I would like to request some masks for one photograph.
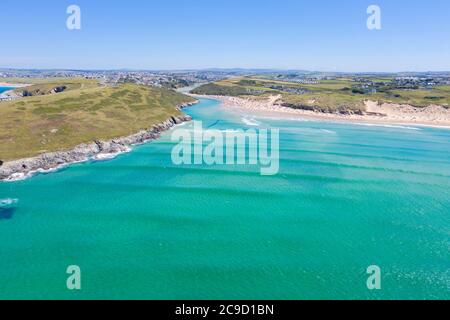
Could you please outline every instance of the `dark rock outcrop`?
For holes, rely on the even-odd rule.
[[[200,101],[196,100],[191,102],[180,104],[182,105],[177,106],[177,109],[180,111],[185,108],[192,106],[199,103],[199,102]]]
[[[50,91],[51,94],[64,92],[67,88],[66,86],[58,86],[60,87],[56,87]]]

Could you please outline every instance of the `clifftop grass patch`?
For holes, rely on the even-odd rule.
[[[33,83],[29,86],[15,89],[14,92],[20,96],[34,96],[52,94],[61,93],[67,91],[92,88],[99,87],[99,83],[97,81],[78,78],[74,78],[72,79],[46,79],[46,81],[43,79],[38,79]]]

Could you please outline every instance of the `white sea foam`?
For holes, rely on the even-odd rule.
[[[239,133],[242,131],[235,129],[228,129],[226,130],[222,130],[222,132],[227,133]]]
[[[42,169],[42,168],[28,172],[29,173],[23,173],[21,172],[12,174],[12,175],[3,181],[7,182],[13,182],[22,181],[30,178],[36,174],[45,174],[55,172],[69,165],[77,163],[84,162],[85,161],[80,161],[78,162],[74,162],[60,165],[54,168],[48,169]]]
[[[323,129],[319,130],[323,133],[330,134],[336,134],[336,132],[331,130]]]
[[[322,134],[335,135],[336,133],[335,131],[324,129],[320,129],[303,127],[299,128],[295,127],[284,127],[286,128],[282,128],[282,131],[287,133],[300,134]]]
[[[6,179],[3,181],[8,182],[12,182],[24,180],[30,177],[31,176],[30,172],[29,174],[21,173],[14,173]]]
[[[6,182],[16,182],[26,180],[32,177],[37,174],[45,174],[49,173],[56,172],[68,166],[80,163],[83,163],[91,159],[95,161],[103,161],[113,159],[121,154],[129,152],[133,149],[127,147],[127,150],[123,152],[104,154],[99,154],[91,158],[87,158],[79,161],[75,161],[67,163],[62,164],[56,167],[49,169],[41,169],[33,170],[27,173],[23,173],[21,172],[13,174],[4,180]]]
[[[130,152],[132,150],[131,148],[127,148],[127,150],[121,152],[113,153],[102,153],[97,155],[93,157],[93,160],[100,161],[110,160],[113,159],[122,154]]]
[[[249,119],[244,117],[240,120],[242,120],[242,122],[249,126],[260,126],[258,125],[262,124],[254,119]]]
[[[355,125],[366,126],[384,127],[388,128],[403,129],[410,130],[421,131],[422,129],[416,127],[412,127],[399,125],[379,124],[369,123],[354,123]]]
[[[95,155],[93,159],[97,161],[109,160],[112,159],[116,158],[119,154],[117,153],[105,153],[101,154]]]
[[[283,117],[265,116],[258,116],[258,119],[270,120],[277,121],[281,121],[286,122],[286,121],[305,122],[312,122],[310,121],[312,120],[298,117],[289,117],[283,116]]]
[[[5,199],[0,199],[0,207],[3,207],[12,205],[18,203],[18,199],[7,198]]]

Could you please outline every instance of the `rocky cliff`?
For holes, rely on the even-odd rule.
[[[0,161],[0,180],[14,180],[26,178],[38,172],[43,172],[58,168],[68,164],[87,161],[88,160],[121,153],[126,152],[130,150],[130,146],[144,143],[159,138],[161,133],[169,129],[178,124],[191,120],[191,116],[180,116],[178,117],[173,117],[162,123],[154,126],[147,130],[143,130],[130,136],[115,139],[107,141],[94,141],[90,143],[80,145],[70,150],[48,153],[31,158],[7,162]],[[179,106],[180,109],[195,103],[190,103]]]

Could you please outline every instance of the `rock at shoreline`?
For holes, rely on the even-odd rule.
[[[107,141],[99,141],[97,140],[87,144],[82,144],[68,151],[62,151],[43,154],[32,158],[24,159],[8,162],[0,161],[0,180],[10,180],[19,177],[27,177],[35,172],[44,171],[48,171],[59,167],[68,164],[86,161],[102,154],[117,154],[129,151],[130,146],[140,144],[159,138],[161,133],[169,129],[178,124],[192,120],[191,116],[182,116],[180,117],[172,117],[163,123],[155,125],[151,128],[147,130],[143,130],[136,134]],[[179,107],[182,108],[188,106],[188,104]]]

